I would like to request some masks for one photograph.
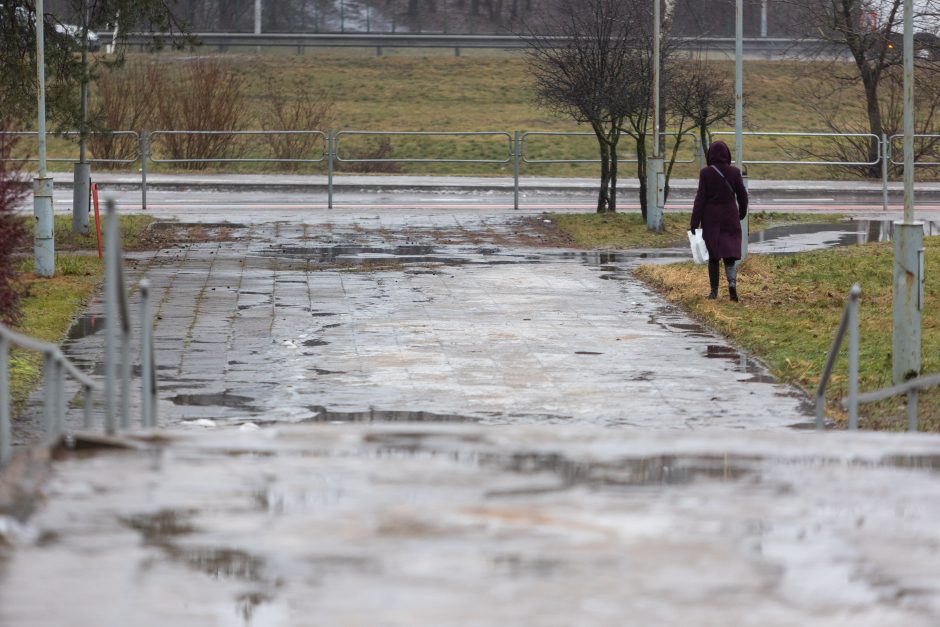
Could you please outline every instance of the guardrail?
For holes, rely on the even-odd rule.
[[[203,46],[228,47],[269,47],[302,49],[321,47],[348,47],[373,48],[381,55],[384,48],[451,48],[459,55],[461,49],[524,49],[527,45],[526,38],[516,35],[482,34],[456,34],[436,32],[402,33],[401,32],[267,33],[198,32],[191,35]],[[847,57],[846,46],[820,39],[803,39],[772,37],[746,37],[743,41],[747,55],[769,58],[778,57],[794,58],[805,57]],[[734,55],[735,37],[674,37],[670,40],[678,50],[691,53],[705,51]],[[152,48],[154,33],[129,33],[121,37],[125,45]],[[99,34],[101,41],[110,41],[113,34],[102,30]],[[571,38],[564,36],[554,37],[560,46],[568,43]]]
[[[96,164],[130,165],[136,163],[140,158],[141,153],[139,149],[140,135],[134,131],[97,131],[88,133],[86,137],[111,137],[132,139],[135,147],[133,158],[126,159],[106,158],[91,158],[85,160],[89,163]],[[3,131],[0,135],[12,137],[38,137],[38,133],[34,131]],[[67,139],[80,138],[80,131],[62,131],[53,133],[46,133],[50,137],[63,138]],[[77,158],[55,157],[47,157],[48,162],[72,163],[78,160]],[[32,157],[19,158],[11,157],[0,161],[13,162],[38,162],[38,158]]]
[[[62,352],[59,346],[20,334],[0,324],[0,470],[10,460],[12,453],[10,355],[13,346],[43,354],[43,427],[46,438],[51,441],[63,433],[66,408],[65,374],[67,374],[81,386],[83,397],[83,429],[93,429],[93,395],[102,391],[102,386],[74,365]],[[124,287],[120,229],[114,199],[107,199],[107,220],[105,293],[106,309],[106,345],[104,399],[105,414],[104,429],[110,436],[118,431],[118,421],[123,429],[130,428],[130,390],[131,376],[130,335],[131,327],[126,291]],[[153,342],[149,280],[140,281],[142,345],[141,350],[141,422],[144,429],[157,426],[157,386]],[[120,421],[115,414],[118,407],[115,401],[118,384],[120,378]]]
[[[148,165],[269,163],[290,165],[327,163],[327,207],[333,208],[335,165],[345,163],[450,163],[504,165],[513,163],[514,195],[514,208],[519,209],[521,167],[554,164],[585,164],[600,163],[598,158],[538,158],[529,153],[532,140],[541,137],[565,138],[594,136],[591,132],[514,131],[370,131],[330,129],[326,131],[314,130],[241,130],[237,131],[159,130],[139,134],[133,131],[115,131],[111,135],[138,139],[136,155],[134,159],[92,159],[91,163],[108,163],[128,166],[140,161],[142,209],[147,209]],[[392,137],[486,137],[505,139],[507,151],[492,158],[426,157],[366,157],[344,156],[341,152],[342,139],[357,136]],[[170,139],[186,136],[239,137],[263,138],[267,143],[274,137],[295,138],[300,142],[315,139],[318,145],[307,147],[306,157],[228,156],[209,157],[196,155],[170,158],[161,155],[161,145]],[[871,167],[881,163],[883,209],[888,209],[889,167],[900,164],[893,160],[891,144],[902,136],[880,137],[868,133],[762,132],[743,132],[745,138],[753,137],[792,140],[854,140],[877,141],[877,157],[872,160],[774,159],[743,159],[744,165],[787,165],[841,167]],[[704,167],[704,157],[698,139],[687,131],[682,137],[690,137],[691,156],[677,159],[677,163],[685,164],[694,163],[697,157]],[[714,131],[709,134],[712,139],[734,137],[733,131]],[[36,132],[2,132],[0,136],[35,136]],[[915,166],[939,166],[940,161],[916,161]],[[917,135],[917,137],[940,143],[940,135]],[[78,132],[70,131],[59,136],[69,138],[78,137]],[[10,158],[9,161],[35,161],[31,158]],[[636,158],[626,157],[621,162],[635,162]],[[68,162],[72,159],[58,158],[51,161]],[[266,150],[276,152],[272,142]]]

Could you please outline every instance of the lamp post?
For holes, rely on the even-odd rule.
[[[86,161],[87,137],[88,100],[88,49],[89,9],[88,0],[83,0],[82,13],[82,79],[80,91],[81,109],[81,124],[79,142],[80,157],[79,162],[74,164],[73,183],[72,233],[87,234],[89,225],[89,205],[91,174],[91,165]]]
[[[36,46],[38,86],[37,90],[38,104],[38,145],[39,165],[38,176],[33,179],[34,205],[34,216],[36,220],[36,227],[34,241],[35,273],[40,277],[53,277],[55,263],[53,205],[53,180],[47,176],[46,145],[44,31],[44,13],[43,0],[36,0]]]
[[[735,23],[735,164],[742,173],[744,183],[746,188],[748,182],[743,167],[743,138],[742,134],[743,128],[743,0],[736,0]],[[746,216],[741,223],[742,236],[741,253],[741,262],[746,258],[748,246],[748,220]]]
[[[892,374],[894,382],[898,383],[920,374],[921,366],[921,318],[924,296],[924,268],[923,223],[914,220],[913,98],[914,85],[913,66],[913,13],[912,0],[904,0],[903,15],[904,26],[903,43],[903,124],[904,190],[904,220],[894,223],[893,308]]]
[[[661,232],[663,228],[664,192],[664,170],[661,149],[660,126],[660,105],[661,61],[660,56],[661,42],[661,0],[653,0],[653,42],[652,59],[653,81],[653,155],[647,159],[647,230]]]

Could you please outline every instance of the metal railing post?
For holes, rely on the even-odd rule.
[[[63,357],[57,356],[54,361],[55,381],[56,392],[55,397],[56,401],[55,414],[55,420],[53,434],[54,437],[58,437],[64,431],[64,422],[66,410],[66,398],[64,386],[65,381]]]
[[[12,451],[10,382],[9,371],[9,361],[10,341],[0,333],[0,469],[4,466],[9,459]]]
[[[141,345],[142,391],[141,397],[142,411],[141,419],[143,428],[149,428],[155,426],[152,413],[154,401],[153,378],[152,329],[150,298],[150,281],[144,278],[139,284],[141,299]]]
[[[514,172],[514,210],[519,210],[519,194],[520,158],[520,134],[518,130],[515,130],[513,138],[513,150]]]
[[[849,292],[848,301],[844,307],[837,331],[829,352],[815,393],[816,407],[816,430],[823,430],[825,426],[825,392],[841,347],[846,332],[852,325],[854,309],[855,313],[856,331],[853,335],[855,342],[855,369],[857,382],[857,349],[858,345],[857,330],[857,307],[861,292],[859,284],[854,284]],[[850,362],[849,366],[850,376],[853,368],[852,351],[850,346]],[[856,399],[855,403],[856,409],[858,402],[856,385],[855,392]]]
[[[142,210],[147,210],[147,163],[149,148],[149,132],[145,131],[141,134],[139,146],[141,163],[141,192]]]
[[[907,393],[908,432],[916,432],[918,429],[918,390],[915,388],[911,388]]]
[[[333,209],[333,182],[334,160],[335,151],[334,146],[334,131],[331,127],[328,132],[327,149],[328,153],[327,157],[328,165],[328,209]]]
[[[121,337],[121,409],[120,424],[123,430],[130,428],[130,403],[131,383],[132,365],[130,353],[130,346],[131,340],[129,330],[124,328],[122,324]],[[120,297],[124,298],[123,293]]]
[[[887,135],[883,133],[882,136],[882,156],[881,160],[882,166],[882,185],[883,207],[883,211],[887,212],[888,208],[888,186],[890,151],[890,145]]]
[[[92,426],[93,394],[92,388],[87,385],[83,385],[83,391],[84,395],[83,400],[83,429],[90,430]]]
[[[116,432],[115,399],[117,372],[118,328],[119,323],[118,294],[118,269],[116,265],[120,263],[117,236],[117,216],[114,200],[110,198],[106,200],[106,254],[105,301],[106,308],[105,321],[105,430],[108,435],[112,435]]]
[[[43,408],[43,427],[46,435],[50,440],[54,422],[54,412],[58,404],[56,394],[54,363],[53,357],[51,352],[47,351],[43,353],[43,385],[45,390]]]
[[[858,375],[859,353],[859,298],[851,298],[849,305],[849,344],[848,363],[849,429],[856,430],[858,426]]]

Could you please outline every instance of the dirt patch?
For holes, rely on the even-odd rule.
[[[236,223],[207,223],[185,224],[169,221],[160,221],[152,223],[145,232],[141,235],[140,242],[133,250],[157,250],[174,246],[200,243],[217,242],[229,242],[238,239],[239,232],[245,229],[245,225]]]

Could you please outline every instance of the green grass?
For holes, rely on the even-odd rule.
[[[71,215],[63,214],[58,214],[54,216],[55,251],[97,251],[97,246],[94,219],[92,215],[88,235],[72,233],[72,224]],[[146,230],[157,220],[150,216],[138,214],[119,215],[122,244],[123,250],[136,250],[146,245]],[[106,219],[103,218],[101,226],[102,236],[102,243],[104,246],[106,235]],[[34,228],[35,220],[29,220],[30,227]]]
[[[852,283],[858,282],[862,289],[860,313],[860,386],[863,392],[891,385],[892,282],[893,250],[891,243],[878,243],[788,256],[750,256],[740,269],[739,286],[742,302],[735,304],[723,297],[716,301],[705,300],[708,285],[705,268],[688,263],[662,266],[642,266],[635,273],[658,289],[670,300],[767,363],[775,375],[804,388],[808,393],[815,389]],[[940,308],[936,307],[940,289],[940,237],[926,237],[926,302],[923,312],[922,373],[940,373]],[[906,428],[906,413],[903,397],[861,406],[861,427],[872,429],[895,430]],[[934,388],[920,395],[919,410],[921,429],[940,432],[940,389]],[[847,394],[846,360],[840,357],[827,394],[831,411],[841,413],[837,401]]]
[[[20,265],[20,276],[25,295],[20,302],[21,316],[15,330],[32,337],[57,344],[61,342],[74,320],[97,290],[103,276],[104,264],[96,255],[87,253],[96,250],[95,235],[81,236],[70,233],[71,217],[66,215],[56,215],[55,220],[56,245],[57,253],[64,250],[80,254],[57,254],[54,278],[39,278],[34,273],[34,261],[30,255]],[[15,411],[21,410],[29,396],[41,379],[42,358],[36,353],[15,349],[11,353],[10,365],[12,400]],[[120,217],[125,250],[134,250],[146,245],[146,228],[155,221],[151,216],[128,215]]]
[[[686,234],[690,220],[689,212],[671,213],[664,214],[664,232],[658,233],[648,231],[641,215],[635,212],[607,214],[547,214],[543,217],[552,221],[554,226],[572,246],[584,248],[612,248],[669,247],[683,245],[687,242]],[[770,212],[756,212],[751,214],[749,227],[752,233],[783,224],[835,222],[845,219],[842,215],[830,214],[826,215]]]
[[[258,129],[271,120],[271,93],[293,100],[307,94],[332,99],[335,103],[332,125],[335,129],[436,131],[587,131],[591,130],[536,106],[533,81],[522,51],[491,52],[458,57],[430,51],[375,57],[360,50],[311,50],[304,54],[224,54],[245,80],[245,128]],[[823,93],[833,80],[830,63],[749,61],[744,64],[746,131],[828,131],[819,115],[809,106],[811,93]],[[394,155],[404,157],[439,155],[449,148],[464,158],[507,158],[508,138],[398,138],[393,139]],[[549,138],[529,136],[525,152],[532,159],[596,158],[596,145],[592,138]],[[417,174],[464,174],[512,176],[512,164],[412,164],[398,164],[401,171]],[[818,166],[751,166],[751,177],[768,179],[843,178],[847,175]],[[522,164],[522,176],[598,176],[597,164]],[[862,91],[856,91],[833,103],[842,115],[860,130],[865,128]],[[749,137],[744,143],[747,156],[754,159],[782,158],[774,139]],[[635,177],[635,165],[627,161],[632,153],[628,137],[621,142],[621,176]],[[225,171],[272,171],[284,168],[260,164],[227,165]],[[352,156],[363,139],[345,135],[341,142],[341,154]],[[698,164],[678,165],[673,175],[680,178],[696,177]],[[244,138],[253,156],[270,156],[269,149],[251,138]],[[130,57],[172,63],[179,58],[179,52]],[[50,141],[50,150],[57,154],[71,150],[64,142]],[[730,77],[734,74],[732,61],[714,61]],[[306,166],[300,171],[325,173],[325,165]],[[172,166],[154,165],[152,171],[170,171]],[[806,137],[790,148],[805,148]],[[731,130],[730,122],[715,130]],[[160,142],[155,142],[156,155],[161,154]],[[917,176],[935,176],[922,169]],[[842,71],[851,71],[850,63]]]

